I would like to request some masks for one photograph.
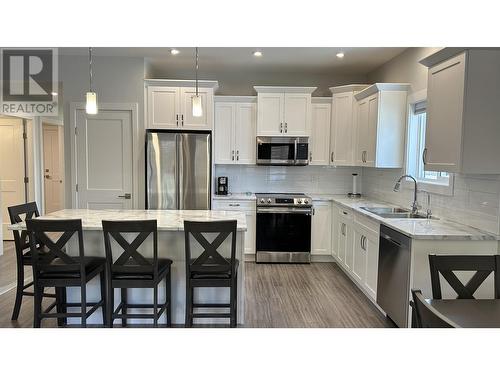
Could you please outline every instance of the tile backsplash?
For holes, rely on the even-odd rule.
[[[431,194],[431,208],[434,215],[500,235],[500,175],[464,175],[456,174],[455,179],[453,196],[448,196],[436,194]],[[399,192],[393,192],[394,183],[404,172],[399,169],[392,170],[363,168],[362,177],[362,182],[365,194],[373,198],[402,206],[409,207],[413,199],[413,189],[404,188]],[[426,208],[427,199],[425,194],[421,192],[418,195],[418,200],[425,212]]]
[[[228,176],[229,191],[235,193],[250,192],[254,193],[265,192],[299,192],[313,194],[345,194],[352,190],[352,173],[360,173],[361,168],[353,167],[342,167],[314,166],[292,167],[244,165],[216,165],[215,170],[215,177],[224,176]],[[361,174],[358,178],[358,184],[360,190],[361,188]]]

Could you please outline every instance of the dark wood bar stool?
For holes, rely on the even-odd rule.
[[[168,259],[158,259],[157,220],[145,220],[143,221],[102,221],[104,235],[106,255],[106,263],[108,278],[107,286],[108,290],[108,326],[111,328],[115,319],[122,319],[122,326],[127,326],[127,318],[146,319],[152,319],[154,327],[158,327],[158,320],[165,311],[167,320],[167,326],[171,328],[171,267],[172,261]],[[131,304],[127,302],[127,288],[148,288],[153,289],[153,304]],[[146,258],[137,250],[151,234],[153,238],[153,258]],[[160,305],[158,301],[158,286],[164,278],[166,283],[166,291],[165,302]],[[121,288],[121,303],[114,309],[114,288]],[[120,256],[113,257],[111,238],[115,240],[121,251]],[[127,309],[141,308],[153,309],[153,313],[129,313]],[[130,244],[121,234],[139,233]]]
[[[81,317],[81,327],[86,327],[87,318],[91,315],[101,306],[103,314],[103,322],[106,322],[105,259],[98,257],[88,257],[84,255],[83,235],[81,220],[53,220],[27,219],[26,223],[29,236],[32,255],[33,274],[35,295],[34,308],[34,328],[40,327],[42,319],[49,318],[65,319],[69,317]],[[56,292],[64,290],[64,294],[57,296],[57,313],[52,313],[41,310],[44,287],[56,287]],[[86,283],[100,275],[101,291],[101,300],[97,302],[87,302],[86,293]],[[65,287],[81,287],[81,303],[66,303]],[[77,237],[78,251],[78,256],[70,256],[61,250],[76,233]],[[45,246],[48,252],[41,257],[39,243]],[[67,312],[68,307],[80,307],[80,312]],[[53,258],[50,262],[44,260],[45,255]],[[56,240],[51,239],[57,235],[61,236]]]
[[[13,310],[11,320],[17,320],[20,312],[23,296],[34,296],[33,292],[25,291],[33,285],[33,281],[25,284],[24,280],[25,278],[24,267],[28,266],[32,267],[32,256],[27,230],[22,231],[13,231],[16,255],[17,277],[17,281],[16,296]],[[9,207],[8,211],[11,224],[15,224],[20,223],[27,219],[38,217],[39,213],[36,202],[31,202]],[[41,262],[44,257],[46,261],[50,261],[52,258],[48,256],[43,244],[37,243],[36,245],[39,251]],[[44,293],[42,296],[47,297],[56,298],[55,294]]]
[[[230,318],[230,327],[237,327],[237,275],[239,263],[235,257],[236,253],[237,220],[231,221],[201,222],[184,221],[185,241],[186,276],[186,308],[185,327],[192,327],[194,318]],[[224,287],[230,289],[230,300],[228,304],[218,303],[194,303],[194,289],[202,287]],[[226,258],[217,251],[230,234],[232,236],[231,241],[230,258]],[[214,308],[229,309],[229,312],[202,313],[195,313],[193,309]],[[197,257],[193,257],[193,250],[191,246],[191,235],[199,244],[203,250]],[[203,233],[218,233],[214,240],[210,242],[204,237]]]
[[[474,299],[474,294],[481,285],[493,271],[494,277],[494,292],[493,299],[500,299],[500,277],[499,273],[500,261],[500,255],[439,255],[429,254],[429,260],[431,280],[433,299],[442,299],[440,274],[457,294],[457,299]],[[453,271],[476,271],[470,280],[464,285]]]
[[[419,328],[460,328],[460,327],[438,311],[425,300],[420,290],[411,289],[413,300],[413,310],[416,315],[416,327]]]

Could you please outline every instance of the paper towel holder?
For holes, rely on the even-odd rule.
[[[352,192],[350,192],[347,194],[349,198],[359,198],[361,197],[361,193],[359,193],[357,187],[357,183],[358,173],[352,173],[353,178],[352,187]]]

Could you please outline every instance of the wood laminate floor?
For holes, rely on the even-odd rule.
[[[316,263],[305,265],[259,264],[246,262],[246,303],[245,307],[246,327],[271,328],[298,328],[357,327],[363,328],[378,327],[393,327],[394,325],[379,312],[366,297],[340,269],[335,263]],[[15,296],[15,288],[0,296],[0,327],[32,327],[33,300],[29,297],[24,298],[19,320],[15,322],[10,320]],[[56,327],[56,321],[49,319],[43,321],[43,327]],[[45,306],[50,303],[51,299],[45,299]]]

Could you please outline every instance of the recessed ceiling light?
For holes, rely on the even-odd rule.
[[[336,54],[336,57],[342,59],[340,58],[344,58],[344,53],[342,52],[340,52]]]
[[[59,94],[56,92],[52,92],[51,94],[52,96],[56,96]]]
[[[257,51],[253,52],[253,55],[256,57],[262,57],[262,55],[263,55],[261,51]]]
[[[171,49],[170,52],[172,55],[176,55],[180,53],[180,51],[176,49]]]

